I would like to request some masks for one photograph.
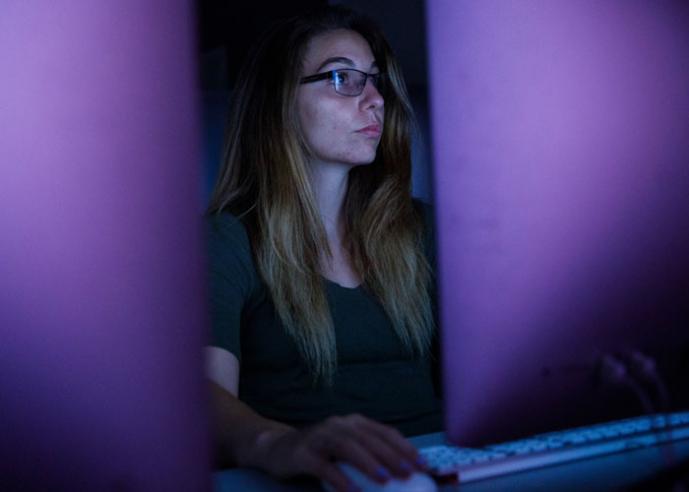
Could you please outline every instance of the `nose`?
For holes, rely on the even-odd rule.
[[[362,93],[362,104],[365,109],[373,109],[382,108],[384,104],[384,100],[382,96],[372,81],[368,79],[365,84],[364,89]]]

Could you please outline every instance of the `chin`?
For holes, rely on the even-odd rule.
[[[351,155],[335,157],[329,160],[331,162],[335,162],[349,167],[364,166],[372,164],[376,158],[376,153],[374,152],[372,153],[361,153],[357,155]]]
[[[325,155],[322,154],[317,156],[317,159],[323,162],[330,162],[330,163],[342,165],[350,167],[363,166],[371,164],[375,161],[377,154],[377,149],[359,149],[359,152],[353,152]]]
[[[353,160],[355,165],[367,165],[371,164],[375,161],[377,154],[377,147],[368,152],[364,152],[359,156]]]
[[[359,166],[364,166],[372,164],[375,160],[376,155],[373,155],[373,157],[368,158],[354,161],[349,163],[352,167]]]

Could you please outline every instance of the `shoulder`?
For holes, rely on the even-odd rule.
[[[237,233],[241,231],[247,232],[243,223],[234,215],[228,212],[215,212],[206,215],[205,218],[206,224],[211,228],[217,231],[223,231]]]
[[[245,248],[249,248],[250,244],[246,226],[234,215],[228,212],[221,212],[208,215],[205,217],[206,231],[210,246],[219,243],[228,244],[228,243]]]
[[[244,223],[233,214],[226,212],[221,212],[206,216],[206,242],[209,259],[212,268],[226,269],[232,265],[240,266],[249,274],[254,272],[252,249],[247,229]]]

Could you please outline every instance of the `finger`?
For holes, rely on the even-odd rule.
[[[397,429],[377,422],[373,420],[362,417],[360,427],[369,438],[375,438],[377,442],[384,443],[385,447],[381,444],[380,448],[377,447],[384,456],[390,456],[390,453],[395,456],[399,463],[394,469],[401,472],[407,469],[412,468],[423,469],[423,463],[416,447],[403,436]]]
[[[336,449],[337,458],[348,463],[373,480],[379,483],[383,484],[390,480],[392,476],[388,468],[378,457],[359,440],[350,435]]]
[[[414,463],[417,458],[415,454],[410,454],[402,452],[394,443],[396,436],[392,438],[388,436],[381,436],[381,433],[372,430],[367,425],[360,425],[353,428],[350,433],[360,444],[365,449],[371,454],[378,463],[382,464],[385,470],[397,476],[407,477],[413,472],[416,467]]]
[[[387,442],[401,453],[411,458],[415,458],[418,454],[418,450],[400,431],[395,428],[364,417],[363,418],[364,420],[362,425],[371,433],[376,435]]]
[[[389,471],[374,454],[367,447],[365,443],[370,442],[359,432],[346,422],[336,418],[336,422],[328,421],[319,432],[320,436],[313,436],[313,442],[316,447],[315,452],[325,458],[331,457],[339,461],[347,462],[372,479],[380,483],[385,483],[392,477]]]
[[[356,485],[340,469],[337,465],[319,454],[311,453],[301,463],[303,467],[301,472],[312,475],[334,487],[337,492],[350,492],[357,489]]]

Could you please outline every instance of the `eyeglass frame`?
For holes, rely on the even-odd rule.
[[[328,79],[332,79],[334,82],[334,89],[337,94],[348,97],[356,97],[362,94],[370,77],[377,90],[379,90],[379,82],[383,75],[383,72],[374,73],[374,74],[365,72],[354,68],[340,68],[303,77],[300,80],[300,84],[306,84]],[[357,72],[364,75],[364,80],[360,91],[355,94],[349,94],[338,92],[338,83],[335,77],[336,72],[349,71]]]

